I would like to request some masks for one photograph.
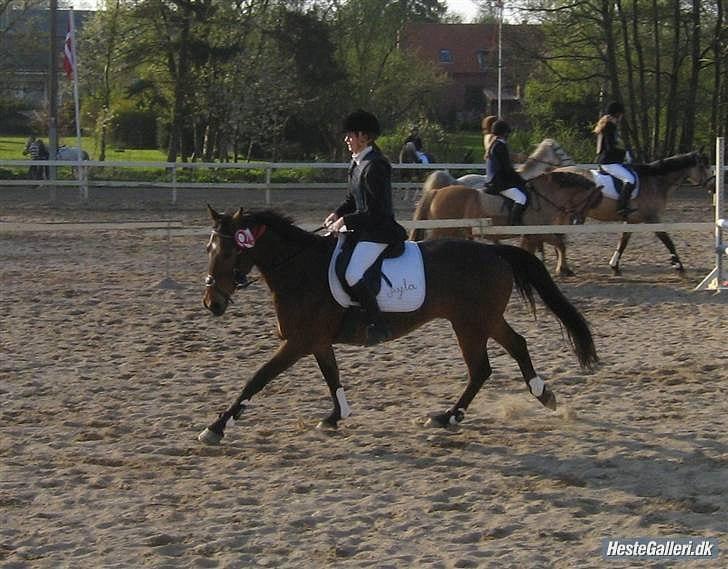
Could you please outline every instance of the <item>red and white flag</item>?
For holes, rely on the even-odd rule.
[[[66,35],[64,46],[64,57],[63,64],[65,72],[69,80],[73,80],[75,69],[75,63],[73,55],[73,33],[69,24],[69,29]]]

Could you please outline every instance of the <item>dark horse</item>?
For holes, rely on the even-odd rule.
[[[217,317],[225,312],[240,281],[245,280],[253,267],[257,267],[272,293],[282,343],[271,359],[256,371],[233,404],[199,435],[199,441],[217,444],[224,435],[224,428],[238,419],[250,399],[275,377],[306,355],[313,354],[329,388],[335,409],[319,425],[334,428],[350,413],[340,380],[333,344],[365,345],[365,329],[363,323],[348,332],[346,341],[339,336],[346,310],[336,303],[329,289],[327,270],[337,240],[308,232],[294,225],[290,219],[271,211],[244,212],[242,208],[234,214],[222,214],[207,206],[213,221],[213,230],[207,246],[209,261],[203,304]],[[448,239],[428,241],[419,244],[424,262],[427,291],[423,305],[416,311],[384,314],[397,339],[436,317],[451,321],[468,368],[469,381],[463,394],[449,410],[431,417],[431,424],[443,426],[460,422],[467,408],[491,372],[486,343],[492,337],[517,361],[529,391],[546,407],[556,409],[556,397],[534,370],[525,340],[510,327],[503,315],[515,284],[523,299],[535,310],[533,288],[565,327],[581,366],[589,370],[598,360],[588,324],[576,308],[567,300],[538,259],[522,249],[507,245],[493,245],[463,240]]]
[[[631,202],[631,207],[635,209],[627,218],[627,223],[658,223],[667,205],[670,190],[675,189],[686,181],[697,187],[705,187],[712,176],[708,157],[698,150],[643,164],[633,164],[633,168],[639,176],[639,194]],[[604,194],[604,198],[587,212],[587,217],[601,221],[623,221],[617,210],[617,196]],[[670,235],[662,230],[654,233],[670,252],[670,261],[672,268],[680,274],[684,274],[684,268]],[[621,274],[619,262],[633,233],[626,232],[621,235],[617,248],[609,263],[615,276]],[[594,172],[576,167],[570,166],[556,169],[552,172],[577,173],[592,181]],[[563,254],[564,266],[568,268],[564,249]]]

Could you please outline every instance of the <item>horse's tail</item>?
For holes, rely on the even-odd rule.
[[[589,325],[583,316],[562,293],[541,261],[533,255],[518,247],[507,245],[494,245],[498,255],[509,263],[513,271],[515,285],[521,295],[530,305],[535,315],[535,304],[533,294],[533,288],[537,291],[544,303],[565,327],[579,362],[583,369],[591,369],[599,361]]]
[[[429,219],[430,208],[432,200],[437,192],[437,189],[424,190],[413,216],[413,220],[425,220]],[[425,236],[425,229],[419,228],[413,228],[410,233],[410,240],[416,241],[423,240]]]

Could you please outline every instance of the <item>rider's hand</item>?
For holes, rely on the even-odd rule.
[[[329,227],[331,231],[336,232],[343,230],[345,230],[345,222],[343,217],[339,218],[337,218]]]
[[[328,227],[338,219],[338,215],[337,214],[332,212],[325,218],[324,222],[324,226]]]

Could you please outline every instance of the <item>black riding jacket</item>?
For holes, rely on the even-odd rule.
[[[616,124],[610,120],[605,124],[604,128],[597,136],[597,153],[596,162],[599,164],[620,164],[624,163],[626,156],[626,148],[622,141]]]
[[[349,195],[335,211],[338,216],[343,217],[347,229],[354,231],[357,240],[381,243],[395,244],[406,239],[406,230],[396,222],[393,211],[391,177],[391,165],[378,148],[375,146],[357,163],[353,160],[349,172]]]

